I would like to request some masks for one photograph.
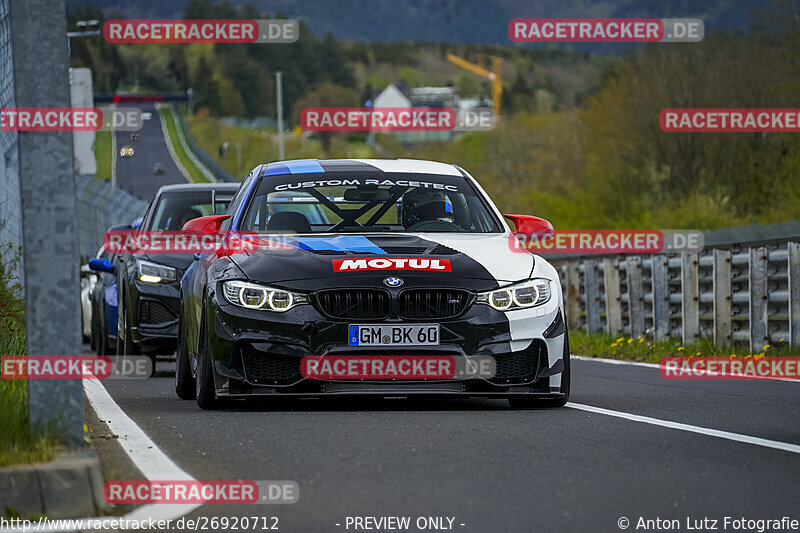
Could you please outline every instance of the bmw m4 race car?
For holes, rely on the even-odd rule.
[[[183,399],[195,399],[202,409],[216,408],[226,398],[341,395],[486,397],[508,399],[512,407],[562,406],[570,395],[569,345],[558,273],[546,260],[513,246],[514,233],[477,181],[457,165],[415,160],[301,160],[258,165],[246,178],[224,215],[196,218],[183,228],[205,234],[222,232],[230,242],[245,240],[250,246],[224,246],[213,253],[198,256],[182,278],[175,393]],[[414,359],[417,363],[451,357],[458,368],[475,368],[474,361],[491,360],[491,371],[385,379],[373,375],[309,374],[309,370],[333,361],[360,360],[367,357],[383,368],[398,358]],[[553,234],[550,223],[536,217],[507,215],[516,224],[516,232]]]

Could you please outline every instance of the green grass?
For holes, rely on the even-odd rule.
[[[94,152],[97,164],[97,169],[96,176],[101,179],[106,180],[110,180],[112,175],[112,161],[114,156],[112,148],[112,133],[109,131],[97,131],[94,143]]]
[[[44,434],[30,435],[28,424],[28,381],[21,379],[0,379],[0,467],[14,464],[42,462],[52,460],[59,450],[56,440]],[[18,251],[10,244],[0,245],[0,355],[21,355],[27,352],[26,341],[25,302],[19,298],[21,288],[16,279],[9,274],[18,259],[2,262],[2,256],[18,258]]]
[[[738,343],[728,348],[716,348],[712,337],[704,337],[691,344],[684,346],[678,339],[656,342],[649,338],[635,339],[621,335],[611,335],[604,333],[589,334],[581,330],[570,330],[569,335],[571,353],[577,355],[639,362],[658,363],[663,357],[680,356],[728,357],[733,355],[740,357],[751,355],[780,356],[800,356],[800,347],[790,347],[786,342],[775,345],[766,345],[754,354],[750,352],[749,345]]]
[[[189,156],[181,143],[178,133],[179,126],[173,108],[167,105],[160,107],[159,111],[165,119],[167,134],[171,143],[176,156],[182,165],[190,175],[193,182],[198,183],[204,183],[209,181],[203,173],[192,160]]]

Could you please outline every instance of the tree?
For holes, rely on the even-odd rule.
[[[325,82],[299,99],[294,106],[292,116],[295,123],[299,123],[302,110],[311,107],[355,107],[359,106],[359,95],[355,90],[330,83]],[[324,151],[329,152],[334,135],[343,135],[332,132],[320,132],[318,135]]]

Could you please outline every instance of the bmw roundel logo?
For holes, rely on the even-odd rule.
[[[391,287],[398,287],[402,286],[404,282],[402,278],[398,277],[388,277],[383,280],[383,281],[386,286]]]

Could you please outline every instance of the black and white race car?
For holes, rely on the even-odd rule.
[[[259,165],[246,178],[224,215],[198,218],[185,225],[184,231],[221,234],[226,244],[214,252],[198,256],[182,278],[175,392],[183,399],[195,398],[202,409],[218,407],[221,399],[266,396],[319,396],[337,394],[392,396],[448,396],[507,398],[513,407],[560,406],[568,400],[570,379],[569,350],[561,288],[556,270],[542,258],[515,247],[514,233],[478,183],[459,166],[418,160],[300,160]],[[518,232],[552,234],[550,222],[534,217],[508,214]],[[454,361],[454,373],[403,372],[402,368],[420,370],[425,360]]]

